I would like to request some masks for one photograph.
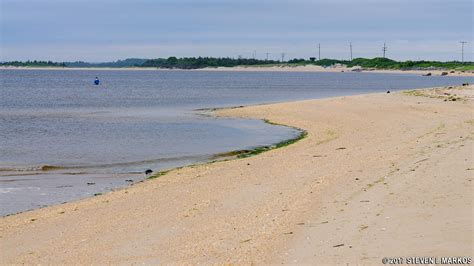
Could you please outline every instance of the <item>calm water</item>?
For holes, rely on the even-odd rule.
[[[445,77],[425,77],[410,75],[394,75],[363,73],[313,73],[158,71],[96,71],[0,70],[0,216],[48,205],[85,197],[142,180],[144,169],[158,170],[208,160],[213,154],[274,143],[298,135],[297,131],[289,128],[269,125],[257,120],[217,118],[200,114],[195,109],[210,107],[220,107],[292,100],[327,97],[412,88],[460,84],[467,81],[473,83],[473,78]],[[100,86],[93,86],[93,78],[98,75],[102,81]]]

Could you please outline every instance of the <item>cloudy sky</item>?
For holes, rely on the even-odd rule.
[[[257,58],[265,58],[268,52],[270,58],[278,58],[284,52],[288,58],[316,56],[317,44],[321,42],[321,58],[349,59],[349,42],[353,43],[353,57],[381,57],[383,42],[388,46],[387,56],[394,59],[405,60],[410,59],[461,60],[461,40],[469,42],[465,47],[465,60],[473,60],[473,4],[471,0],[288,0],[263,0],[257,1],[237,0],[14,0],[1,0],[0,12],[1,42],[0,61],[21,60],[87,61],[100,62],[134,57],[151,58],[174,56],[210,56],[251,57],[255,50]]]

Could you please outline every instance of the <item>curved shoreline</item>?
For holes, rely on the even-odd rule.
[[[379,264],[383,256],[469,256],[472,249],[472,167],[474,160],[471,153],[474,142],[472,115],[472,87],[440,90],[438,95],[447,99],[454,93],[467,101],[445,101],[441,98],[409,95],[402,92],[372,94],[264,105],[218,111],[218,115],[269,120],[306,129],[308,136],[295,144],[238,160],[232,160],[177,169],[159,178],[93,198],[16,215],[0,219],[0,232],[3,252],[0,263],[97,264],[135,263],[222,264],[237,264],[316,263],[337,264],[354,263]]]
[[[273,123],[264,119],[254,119],[256,120],[260,120],[267,124],[287,127],[299,131],[299,135],[268,145],[261,145],[248,148],[250,149],[232,150],[227,152],[212,154],[206,160],[194,162],[180,166],[169,168],[160,169],[149,176],[135,182],[112,188],[110,190],[93,193],[89,196],[84,196],[62,202],[59,202],[42,206],[35,208],[7,214],[0,217],[5,217],[12,216],[37,210],[75,202],[90,199],[97,196],[128,188],[139,183],[162,176],[169,172],[187,167],[192,167],[200,165],[211,164],[220,161],[243,158],[253,156],[266,151],[283,147],[294,143],[306,137],[307,132],[299,128],[280,124]],[[42,165],[31,171],[39,171],[39,173],[43,173],[64,169],[76,169],[105,166],[129,164],[129,161],[124,163],[106,164],[102,165],[84,166],[66,166]],[[218,110],[239,108],[246,107],[241,105],[242,106],[233,106],[221,108],[201,108],[194,111],[211,111],[214,117],[220,117],[214,113]],[[38,174],[38,173],[31,173],[31,175]],[[132,173],[136,175],[141,173]]]
[[[226,161],[236,159],[241,159],[246,158],[257,155],[261,153],[280,148],[293,144],[303,139],[307,136],[307,131],[303,129],[292,126],[281,124],[274,123],[268,120],[264,119],[259,119],[264,122],[271,125],[275,125],[282,126],[294,129],[299,131],[299,134],[295,137],[283,140],[274,144],[257,146],[249,149],[234,150],[226,152],[214,154],[208,161],[202,162],[161,170],[150,176],[146,179],[154,179],[164,175],[172,171],[180,169],[187,167],[203,165],[210,164],[222,161]],[[219,110],[241,108],[246,106],[237,106],[239,107],[219,108]],[[215,110],[217,108],[212,108],[213,109]],[[143,180],[139,182],[146,181]]]

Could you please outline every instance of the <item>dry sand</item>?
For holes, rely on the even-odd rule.
[[[69,68],[57,67],[20,67],[0,66],[0,70],[10,69],[11,70],[79,70],[100,71],[104,70],[113,71],[209,71],[254,72],[353,72],[353,70],[358,68],[350,68],[342,66],[334,67],[325,67],[313,65],[308,65],[304,66],[246,66],[228,67],[206,68],[189,70],[181,69],[170,69],[147,67],[105,68],[90,67],[88,68]],[[386,70],[378,69],[380,70],[373,69],[375,70],[364,70],[359,72],[368,73],[402,74],[407,74],[422,75],[430,73],[434,76],[441,76],[441,72],[448,72],[448,76],[457,76],[474,77],[474,71],[467,71],[463,72],[459,71],[455,71],[451,74],[451,70]]]
[[[0,263],[87,264],[176,263],[180,264],[213,263],[224,264],[277,263],[380,264],[382,257],[417,256],[473,256],[473,197],[474,149],[473,86],[434,91],[424,90],[406,93],[375,94],[254,106],[219,111],[219,115],[260,118],[305,129],[309,136],[295,144],[248,158],[178,169],[156,179],[93,198],[23,213],[0,219]]]
[[[357,72],[370,73],[400,74],[407,74],[424,75],[430,73],[434,76],[441,76],[442,72],[447,72],[449,76],[459,76],[474,77],[474,71],[455,71],[452,73],[450,72],[454,70],[399,70],[377,69],[372,69],[370,70],[358,68],[359,67],[349,68],[344,66],[328,67],[324,67],[315,65],[295,66],[291,66],[288,65],[284,66],[248,66],[226,67],[209,68],[199,69],[196,71],[230,71],[253,72],[355,72],[355,70],[361,70]]]

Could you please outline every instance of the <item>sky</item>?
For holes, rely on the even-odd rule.
[[[349,42],[353,44],[353,57],[381,57],[384,41],[387,46],[387,57],[398,60],[439,60],[444,61],[461,60],[461,41],[467,41],[464,50],[464,61],[473,61],[473,1],[467,0],[275,0],[153,0],[0,0],[0,61],[28,60],[77,61],[102,62],[128,58],[156,58],[202,56],[225,57],[256,57],[262,59],[279,59],[284,52],[285,59],[318,56],[318,42],[321,46],[321,58],[350,59]]]

